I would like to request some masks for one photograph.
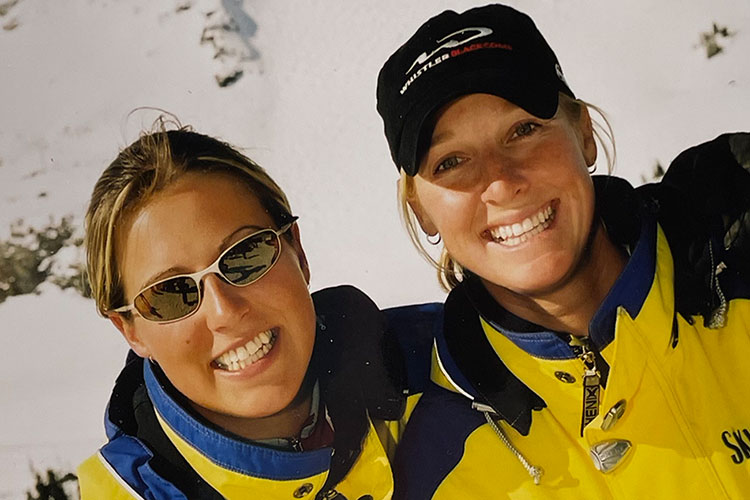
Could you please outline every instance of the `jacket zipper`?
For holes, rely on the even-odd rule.
[[[715,265],[713,249],[713,243],[709,240],[709,252],[712,272],[711,283],[712,290],[715,287],[714,291],[718,297],[720,302],[719,304],[711,313],[707,327],[712,329],[716,329],[724,327],[726,323],[727,307],[727,302],[722,290],[721,291],[718,275],[727,268],[723,261]]]
[[[591,349],[589,339],[573,337],[573,347],[581,350],[579,356],[584,366],[583,381],[582,410],[580,434],[583,438],[583,433],[586,426],[598,416],[600,410],[601,396],[601,375],[596,363],[596,353]]]

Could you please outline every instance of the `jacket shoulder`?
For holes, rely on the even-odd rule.
[[[104,459],[100,453],[96,453],[80,464],[77,470],[80,498],[82,500],[97,500],[101,499],[126,500],[138,499],[143,498],[113,473],[108,465],[105,465]]]
[[[398,420],[404,411],[405,394],[421,393],[429,379],[431,347],[435,334],[442,330],[443,305],[439,303],[429,303],[400,306],[382,310],[362,291],[350,285],[343,285],[318,291],[313,294],[316,312],[324,330],[318,325],[318,335],[329,339],[319,350],[319,354],[334,366],[345,368],[355,374],[366,398],[367,407],[373,419]]]
[[[399,348],[405,366],[406,388],[410,394],[422,393],[430,380],[431,352],[434,339],[443,329],[443,304],[433,302],[388,308],[384,310],[387,322],[388,331],[394,338]]]
[[[713,140],[687,149],[674,159],[660,182],[639,187],[638,191],[653,207],[670,244],[675,266],[675,290],[678,310],[685,316],[702,315],[708,322],[720,309],[725,298],[750,297],[750,133],[723,134]],[[717,288],[723,292],[718,295]]]
[[[385,316],[371,299],[359,289],[347,285],[318,290],[312,294],[318,321],[315,349],[311,366],[319,375],[327,405],[352,406],[359,397],[373,419],[397,420],[403,412],[405,403],[403,362],[395,338],[388,331]]]

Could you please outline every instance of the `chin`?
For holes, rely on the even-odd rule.
[[[567,274],[559,273],[559,269],[550,269],[544,272],[537,270],[533,274],[529,272],[525,273],[521,273],[514,276],[504,276],[489,280],[494,284],[508,290],[514,294],[526,297],[542,296],[553,292],[560,288],[566,281]]]
[[[253,398],[245,401],[236,401],[230,405],[222,405],[208,410],[213,413],[225,415],[230,417],[246,419],[260,419],[272,416],[277,414],[286,408],[291,403],[291,399],[286,403],[278,398],[274,398],[272,402],[265,398],[257,399]]]
[[[278,388],[263,395],[260,394],[250,400],[242,407],[247,409],[243,412],[247,418],[261,418],[271,416],[277,414],[287,408],[294,403],[295,398],[297,391],[282,391]]]

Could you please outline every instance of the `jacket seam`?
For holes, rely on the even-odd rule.
[[[102,454],[101,451],[97,451],[96,455],[98,459],[109,473],[117,482],[124,490],[134,498],[141,500],[145,500],[145,497],[138,494],[136,490],[121,477],[117,471],[106,459]]]

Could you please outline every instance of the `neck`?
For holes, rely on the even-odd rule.
[[[627,258],[623,252],[611,242],[603,227],[599,227],[593,230],[591,241],[585,254],[577,266],[566,279],[547,290],[531,295],[517,293],[482,279],[484,286],[498,303],[516,316],[551,330],[569,333],[579,337],[587,336],[589,323],[625,266]]]
[[[303,383],[299,393],[289,405],[277,413],[264,417],[252,418],[240,417],[216,412],[193,404],[195,410],[212,423],[232,433],[251,440],[260,440],[264,439],[297,437],[299,433],[310,414],[313,384]]]

